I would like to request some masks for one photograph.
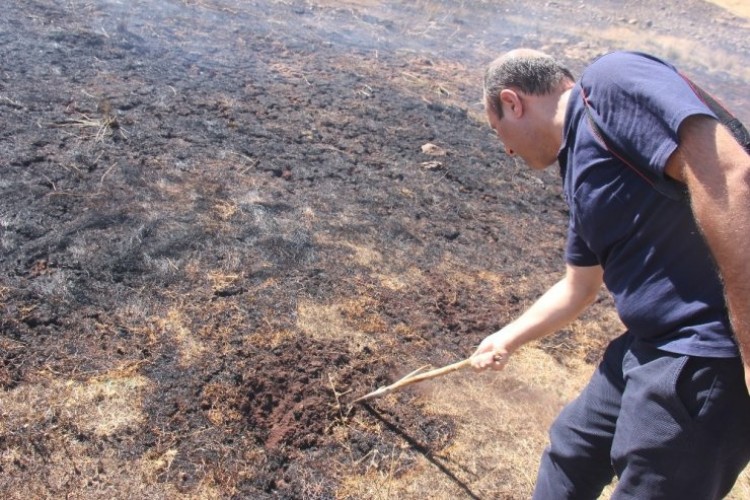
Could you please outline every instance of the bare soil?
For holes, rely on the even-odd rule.
[[[459,469],[434,458],[453,441],[458,423],[452,416],[423,411],[418,388],[402,391],[391,402],[349,407],[349,401],[423,364],[443,365],[466,357],[480,340],[514,316],[552,282],[560,268],[567,214],[554,168],[537,176],[506,157],[482,119],[480,78],[483,66],[503,50],[520,45],[540,47],[566,59],[576,71],[597,54],[618,48],[651,49],[672,58],[748,121],[747,20],[703,2],[595,2],[537,2],[524,6],[498,2],[236,1],[6,0],[0,22],[0,485],[3,498],[195,497],[218,498],[335,498],[344,477],[375,467],[398,477],[420,456],[430,458],[439,474],[454,475]],[[564,330],[541,345],[563,365],[575,357],[594,364],[607,338]],[[396,445],[404,451],[397,471],[384,459]],[[604,315],[610,301],[604,294],[588,319]],[[454,477],[468,497],[478,496],[468,481]]]

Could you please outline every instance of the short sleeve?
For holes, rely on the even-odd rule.
[[[565,252],[565,259],[567,263],[575,266],[584,267],[598,265],[599,262],[596,256],[585,242],[576,231],[574,219],[571,217],[569,224]]]
[[[677,147],[679,139],[678,132],[680,125],[687,117],[700,114],[715,117],[675,68],[667,63],[651,56],[637,53],[619,52],[601,57],[588,68],[582,77],[581,84],[592,112],[596,114],[597,122],[602,124],[609,139],[613,141],[616,149],[623,152],[639,166],[662,178],[667,161]]]

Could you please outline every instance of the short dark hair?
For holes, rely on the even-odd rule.
[[[499,98],[500,91],[507,88],[514,88],[531,95],[542,95],[550,93],[563,81],[567,80],[574,81],[573,73],[552,57],[542,53],[530,53],[517,56],[501,57],[492,62],[485,71],[484,80],[484,92],[485,102],[491,106],[498,116],[502,118],[502,108]]]

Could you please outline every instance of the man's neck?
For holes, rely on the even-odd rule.
[[[553,121],[556,137],[558,137],[562,140],[566,114],[571,93],[573,87],[571,86],[563,91],[558,98],[556,112]]]

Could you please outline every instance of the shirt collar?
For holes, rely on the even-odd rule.
[[[580,98],[581,87],[577,83],[571,90],[566,108],[563,131],[563,137],[561,146],[558,152],[558,161],[561,178],[566,179],[568,152],[574,139],[573,125],[576,105]]]

